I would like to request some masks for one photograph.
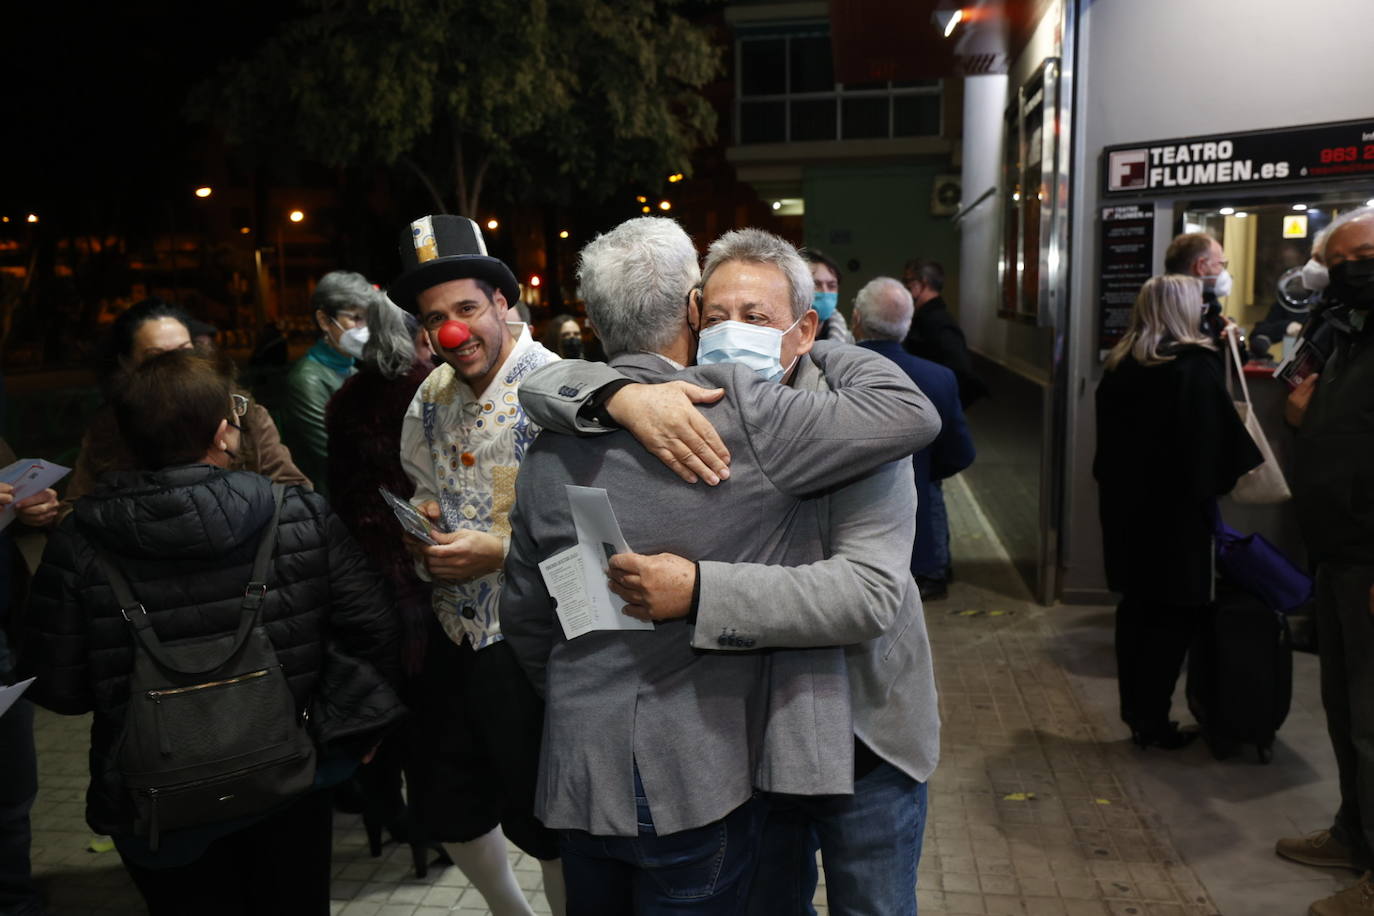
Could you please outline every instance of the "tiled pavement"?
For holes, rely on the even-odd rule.
[[[1271,853],[1276,835],[1321,827],[1335,798],[1334,775],[1322,729],[1313,658],[1297,657],[1295,706],[1268,768],[1243,760],[1214,762],[1199,745],[1175,754],[1134,751],[1115,715],[1110,611],[1102,608],[1041,608],[1033,605],[966,487],[956,479],[948,488],[958,578],[949,598],[927,607],[945,721],[942,763],[930,786],[930,814],[917,888],[922,915],[1050,916],[1253,916],[1304,913],[1308,902],[1350,883],[1348,877],[1279,861]],[[39,713],[38,735],[42,789],[35,813],[35,866],[55,914],[134,914],[144,912],[114,853],[89,853],[81,806],[86,774],[87,721]],[[456,868],[432,869],[424,882],[412,878],[406,849],[388,846],[380,859],[369,859],[359,818],[340,815],[336,822],[333,911],[348,916],[413,916],[487,912]],[[513,851],[515,869],[537,912],[547,912],[538,865]],[[823,885],[816,900],[825,914]]]

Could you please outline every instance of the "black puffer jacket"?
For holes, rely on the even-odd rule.
[[[109,834],[129,833],[131,820],[116,763],[133,661],[132,637],[108,583],[95,565],[93,543],[98,543],[124,572],[163,642],[229,633],[235,629],[256,546],[274,508],[270,481],[254,473],[191,465],[154,472],[117,472],[104,475],[99,485],[51,535],[31,591],[21,654],[22,668],[38,678],[30,695],[40,704],[65,715],[94,711],[87,816],[92,829]],[[322,497],[293,486],[286,489],[262,619],[300,709],[320,700],[333,731],[362,731],[393,716],[394,694],[388,687],[399,675],[396,630],[385,587]],[[331,686],[321,698],[323,676]]]

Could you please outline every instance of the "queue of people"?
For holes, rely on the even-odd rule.
[[[1169,719],[1170,701],[1186,654],[1197,649],[1218,608],[1216,539],[1222,531],[1218,500],[1269,460],[1245,426],[1226,387],[1227,362],[1242,364],[1239,327],[1222,315],[1218,297],[1227,295],[1231,281],[1223,248],[1205,232],[1176,237],[1165,256],[1168,274],[1151,278],[1139,292],[1124,336],[1108,354],[1097,393],[1097,449],[1095,463],[1108,582],[1122,596],[1115,622],[1121,717],[1139,746],[1173,750],[1187,746],[1200,733]],[[1274,851],[1283,858],[1311,866],[1348,869],[1362,875],[1354,886],[1311,904],[1312,916],[1348,916],[1369,912],[1374,901],[1374,753],[1370,749],[1370,616],[1374,609],[1374,521],[1367,495],[1367,443],[1374,438],[1369,310],[1374,307],[1374,208],[1365,206],[1343,213],[1317,236],[1301,279],[1315,305],[1303,329],[1282,318],[1283,336],[1305,335],[1326,361],[1297,382],[1286,402],[1285,419],[1295,431],[1294,460],[1288,474],[1310,568],[1315,575],[1315,611],[1322,698],[1341,794],[1330,826],[1306,835],[1278,838]],[[1261,692],[1289,688],[1261,672]],[[1257,610],[1277,635],[1272,607]]]
[[[237,381],[234,363],[193,337],[187,314],[151,299],[116,319],[101,380],[106,402],[88,430],[65,500],[50,490],[19,506],[20,523],[49,531],[47,547],[21,617],[17,672],[38,675],[29,697],[60,714],[94,713],[87,821],[110,838],[152,913],[326,913],[333,797],[345,786],[358,795],[373,856],[387,835],[410,845],[420,875],[435,852],[458,867],[497,915],[533,912],[509,864],[507,841],[538,861],[553,913],[810,913],[821,852],[832,912],[913,913],[928,780],[939,759],[939,717],[917,572],[926,568],[931,483],[966,466],[974,457],[952,372],[901,351],[915,307],[897,280],[874,281],[855,301],[853,331],[835,302],[838,266],[760,230],[731,231],[711,245],[702,270],[694,244],[672,219],[637,218],[599,237],[583,250],[577,273],[590,331],[612,363],[587,362],[583,327],[561,315],[540,345],[517,313],[519,285],[469,219],[433,214],[403,228],[400,275],[384,291],[343,270],[321,278],[311,303],[322,336],[291,369],[280,427]],[[642,631],[607,630],[569,638],[540,566],[577,540],[565,485],[604,487],[631,551],[607,557],[608,587]],[[31,751],[5,764],[32,773],[30,720],[7,716]],[[414,519],[392,510],[379,488],[414,507]],[[16,778],[23,818],[34,781]]]

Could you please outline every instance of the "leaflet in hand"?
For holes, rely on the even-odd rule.
[[[4,715],[7,710],[17,701],[36,679],[31,677],[12,686],[0,687],[0,716]]]
[[[17,516],[14,505],[41,492],[50,487],[69,473],[69,468],[41,459],[22,459],[0,470],[0,482],[11,484],[14,488],[12,502],[0,511],[0,530],[4,530]]]
[[[378,491],[393,511],[405,531],[424,543],[431,545],[437,544],[431,533],[435,528],[434,524],[407,501],[403,500],[385,488],[379,486]]]
[[[653,624],[623,614],[625,602],[611,591],[606,576],[610,555],[630,552],[613,512],[606,489],[566,486],[578,543],[538,564],[545,583],[556,604],[556,610],[566,638],[570,640],[586,633],[601,630],[653,630]]]

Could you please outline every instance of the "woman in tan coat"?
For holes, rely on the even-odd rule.
[[[134,368],[147,359],[165,352],[193,347],[188,325],[189,317],[179,308],[156,299],[147,299],[129,308],[114,322],[103,371],[106,388],[114,384],[119,372]],[[113,470],[137,469],[137,460],[119,432],[113,413],[107,404],[95,415],[83,438],[80,454],[57,517],[66,516],[78,498],[93,490],[100,475]],[[284,484],[310,486],[311,482],[295,465],[268,411],[244,393],[236,393],[248,404],[242,419],[242,446],[233,458],[232,470],[249,470]],[[233,366],[225,361],[226,374]]]

